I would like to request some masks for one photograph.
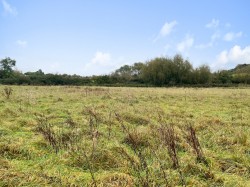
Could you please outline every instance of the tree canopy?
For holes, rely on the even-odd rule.
[[[16,61],[8,57],[0,61],[0,84],[17,84],[40,85],[95,85],[126,86],[182,86],[186,85],[193,86],[199,86],[239,84],[241,83],[246,84],[250,84],[250,71],[249,73],[250,65],[248,64],[242,64],[231,70],[223,70],[212,73],[209,66],[204,65],[194,68],[191,63],[180,55],[176,55],[172,58],[166,57],[158,57],[144,63],[140,62],[137,62],[131,65],[123,65],[112,73],[108,75],[103,75],[86,77],[77,75],[57,74],[46,74],[40,68],[39,71],[22,73],[18,71],[13,70],[16,64]]]
[[[0,78],[8,78],[12,75],[13,71],[12,67],[13,68],[16,64],[16,61],[10,58],[11,57],[6,57],[6,58],[1,60],[0,63]]]

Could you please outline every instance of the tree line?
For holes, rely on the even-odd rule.
[[[217,86],[221,85],[223,86],[237,84],[250,84],[250,64],[242,64],[231,70],[223,70],[215,72],[211,72],[210,67],[206,65],[202,65],[196,68],[193,67],[191,63],[180,55],[176,55],[172,58],[166,57],[158,57],[144,63],[140,62],[137,62],[132,65],[125,65],[108,75],[90,76],[85,76],[61,74],[46,74],[41,70],[34,72],[29,72],[23,73],[14,69],[16,61],[8,57],[0,61],[0,84],[30,85],[94,85],[117,86],[191,86]]]

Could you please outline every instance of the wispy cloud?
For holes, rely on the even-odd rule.
[[[198,49],[205,49],[213,46],[213,43],[211,42],[207,43],[201,44],[194,46]]]
[[[223,38],[225,41],[230,41],[228,42],[235,40],[233,39],[240,38],[242,36],[242,32],[235,33],[233,32],[228,32],[230,33],[226,33]]]
[[[240,47],[242,46],[236,45],[229,50],[223,50],[218,56],[217,54],[216,63],[212,64],[212,68],[214,69],[231,68],[238,64],[246,63],[250,61],[250,46],[246,46],[245,48]]]
[[[210,40],[208,43],[202,44],[197,45],[196,48],[201,49],[210,48],[208,47],[213,47],[216,41],[217,40],[221,38],[221,34],[220,36],[219,32],[215,32],[215,33],[211,35]]]
[[[215,32],[211,37],[211,42],[214,42],[222,36],[217,32]]]
[[[27,46],[28,42],[23,40],[17,40],[16,43],[17,45],[23,48],[25,48]]]
[[[178,24],[177,21],[173,21],[169,23],[167,22],[165,23],[160,32],[160,35],[164,37],[165,36],[170,34],[175,26]]]
[[[179,43],[177,45],[177,50],[180,52],[187,52],[187,50],[191,48],[193,46],[194,42],[194,38],[189,35],[186,35],[185,39]]]
[[[178,24],[176,20],[175,20],[171,22],[166,22],[162,27],[159,33],[155,39],[154,38],[154,42],[161,38],[162,37],[164,37],[168,35],[173,31],[174,27]]]
[[[10,5],[6,0],[2,0],[2,4],[5,12],[9,14],[14,15],[14,16],[17,15],[18,12],[17,12],[16,8]]]
[[[211,19],[213,20],[209,23],[205,25],[206,28],[213,29],[218,27],[220,22],[220,21],[216,19]]]

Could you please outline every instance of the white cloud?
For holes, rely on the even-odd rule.
[[[242,36],[242,32],[235,33],[233,32],[229,32],[225,34],[223,38],[225,41],[232,41],[237,38],[240,38]]]
[[[185,52],[192,47],[194,42],[194,38],[188,35],[186,35],[185,39],[181,42],[177,44],[177,50],[181,52]]]
[[[27,41],[19,40],[17,40],[16,43],[17,45],[23,48],[25,48],[27,45]]]
[[[164,37],[168,35],[173,31],[174,27],[178,24],[176,20],[175,20],[171,22],[166,22],[161,29],[158,35],[154,40],[154,42],[161,38],[162,37]]]
[[[83,72],[84,76],[99,75],[109,74],[113,72],[115,70],[121,67],[123,65],[128,64],[132,61],[126,61],[123,57],[119,57],[113,58],[110,53],[100,52],[96,52],[94,56],[89,63],[85,64],[83,67]]]
[[[94,57],[94,58],[90,61],[94,64],[103,65],[101,66],[109,65],[109,64],[111,60],[111,55],[109,53],[97,52],[96,53]]]
[[[12,15],[17,15],[17,11],[16,8],[11,6],[6,0],[2,0],[2,4],[5,12]]]
[[[169,23],[167,22],[165,23],[160,32],[160,35],[164,37],[165,36],[170,34],[175,26],[177,25],[177,21],[173,21]]]
[[[213,47],[216,40],[220,39],[221,35],[217,32],[215,32],[212,36],[211,34],[210,41],[208,43],[204,44],[197,45],[196,48],[200,49],[204,49],[209,47]]]
[[[215,19],[212,19],[212,21],[204,26],[207,28],[211,28],[209,29],[216,28],[219,26],[220,21]]]
[[[237,64],[248,63],[250,62],[250,46],[246,46],[245,48],[241,48],[240,46],[236,45],[235,46],[231,48],[231,49],[227,51],[227,50],[222,51],[219,55],[217,55],[216,63],[212,64],[212,68],[215,69],[228,68],[232,68],[236,66]]]
[[[218,39],[220,38],[220,34],[217,32],[215,33],[211,36],[211,42],[213,42]]]

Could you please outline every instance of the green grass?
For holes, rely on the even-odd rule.
[[[59,86],[50,87],[12,86],[13,91],[8,100],[4,94],[4,86],[0,86],[0,186],[185,186],[250,186],[250,88],[241,89],[205,88],[123,88]],[[198,143],[196,148],[201,150],[202,159],[197,159],[197,152],[190,139],[189,126],[194,128]],[[175,152],[178,165],[174,168],[173,152]],[[170,136],[174,141],[175,145],[170,145]]]

